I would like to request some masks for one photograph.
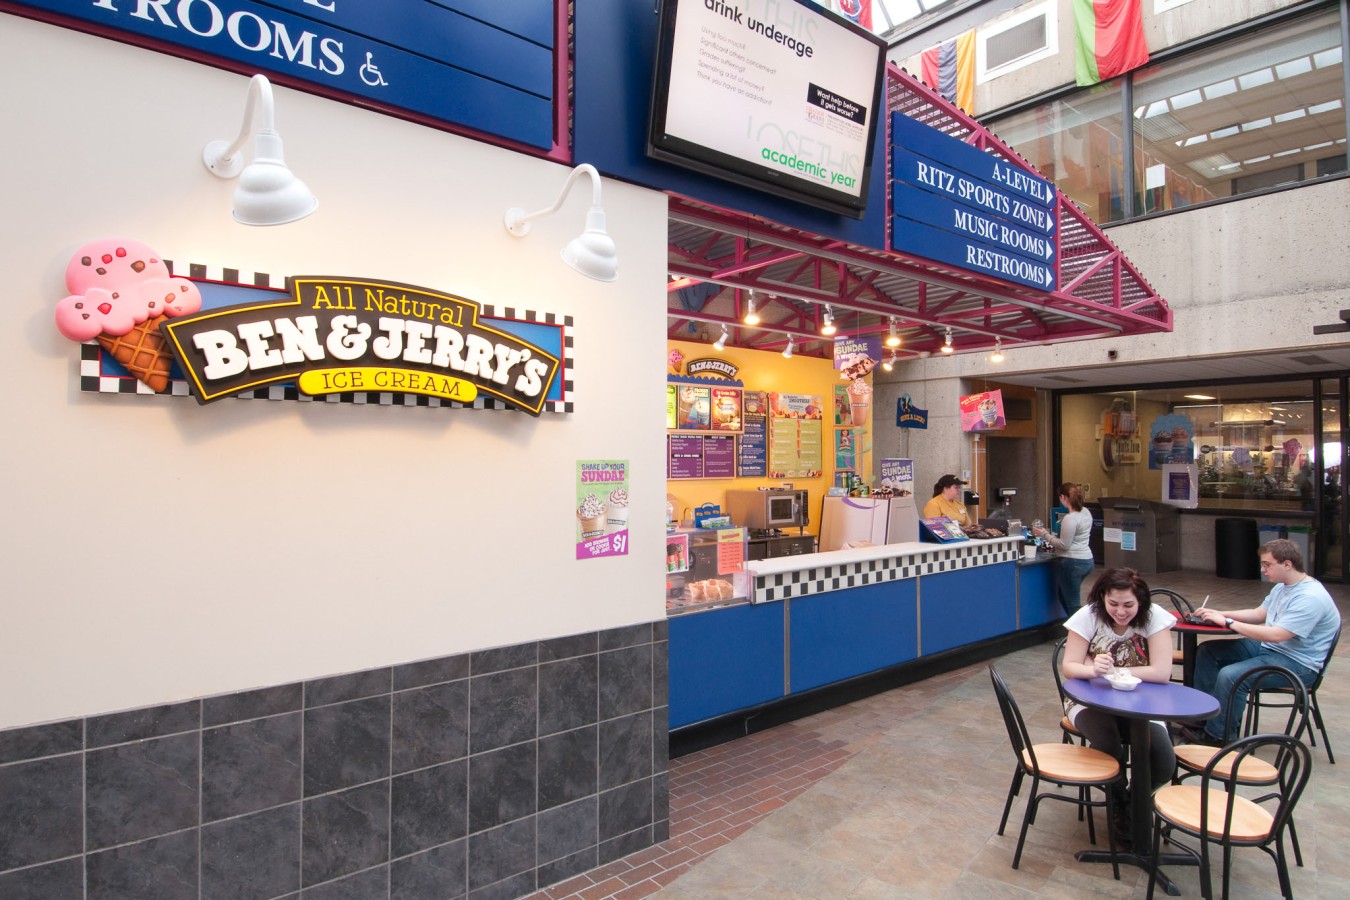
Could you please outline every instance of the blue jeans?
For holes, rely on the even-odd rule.
[[[1053,576],[1057,598],[1065,611],[1066,615],[1071,615],[1081,606],[1081,584],[1094,567],[1093,559],[1077,559],[1064,557],[1054,559],[1054,571]]]
[[[1235,697],[1233,709],[1225,708],[1232,686],[1246,673],[1262,666],[1277,665],[1290,670],[1308,687],[1315,680],[1317,673],[1286,655],[1263,647],[1260,642],[1245,638],[1238,640],[1214,640],[1201,643],[1197,648],[1193,686],[1215,697],[1221,703],[1218,715],[1206,723],[1205,729],[1209,736],[1226,743],[1236,739],[1250,689],[1250,684],[1244,684]]]

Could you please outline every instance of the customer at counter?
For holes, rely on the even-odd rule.
[[[1054,580],[1057,598],[1068,616],[1072,615],[1081,605],[1081,584],[1095,566],[1089,544],[1093,523],[1092,513],[1084,508],[1084,497],[1082,489],[1078,484],[1066,482],[1058,488],[1058,501],[1070,511],[1061,518],[1059,535],[1055,536],[1043,527],[1032,527],[1036,536],[1045,539],[1054,551]]]
[[[932,498],[924,505],[923,518],[947,517],[965,528],[974,525],[965,507],[959,500],[961,489],[966,483],[952,474],[944,474],[934,485]]]

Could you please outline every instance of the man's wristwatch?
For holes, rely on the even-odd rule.
[[[1231,628],[1235,624],[1235,620],[1230,617],[1225,617],[1225,625]]]

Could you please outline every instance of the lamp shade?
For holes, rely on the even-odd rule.
[[[318,206],[317,199],[305,184],[293,174],[284,161],[281,138],[274,132],[264,130],[256,136],[256,154],[253,161],[241,172],[233,200],[233,218],[242,224],[256,226],[278,225],[296,221],[311,214]]]
[[[613,239],[607,234],[604,209],[599,207],[591,207],[587,214],[586,225],[584,232],[568,243],[561,252],[561,257],[566,264],[587,277],[604,282],[612,282],[617,279],[618,271],[617,251]]]

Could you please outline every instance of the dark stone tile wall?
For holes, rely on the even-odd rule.
[[[136,710],[0,731],[0,898],[11,900],[419,900],[426,898],[517,898],[668,838],[667,625],[662,621]]]

